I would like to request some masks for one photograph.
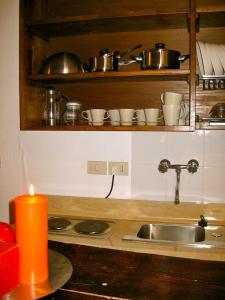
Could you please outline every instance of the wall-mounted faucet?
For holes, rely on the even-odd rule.
[[[158,165],[158,170],[162,173],[164,173],[168,171],[168,169],[175,169],[176,173],[176,179],[175,198],[174,202],[175,204],[179,204],[180,203],[179,194],[180,178],[181,170],[183,169],[187,169],[189,173],[193,173],[197,172],[199,165],[198,161],[194,159],[190,160],[187,165],[177,164],[171,164],[169,160],[165,159],[163,159],[162,161],[161,159],[159,166]]]

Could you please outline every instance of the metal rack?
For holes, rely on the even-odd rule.
[[[203,90],[225,90],[225,75],[204,75],[199,79],[203,81],[203,85],[202,86]]]

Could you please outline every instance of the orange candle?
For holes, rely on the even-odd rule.
[[[27,284],[37,284],[45,281],[48,277],[48,200],[47,196],[41,195],[35,195],[31,185],[30,190],[30,195],[23,195],[15,197],[15,216],[16,236],[16,240],[19,245],[19,275],[20,283]]]

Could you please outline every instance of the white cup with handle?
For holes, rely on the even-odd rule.
[[[91,111],[89,110],[85,110],[87,111],[82,111],[81,113],[81,117],[86,120],[88,120],[88,124],[91,125],[92,125],[92,120]]]
[[[84,119],[88,120],[89,125],[103,126],[102,125],[104,124],[104,120],[108,119],[109,115],[107,111],[104,109],[91,109],[82,112],[81,115]]]
[[[165,104],[164,106],[163,104],[163,111],[164,121],[166,126],[172,126],[179,125],[179,121],[183,116],[185,114],[185,110],[180,107],[182,106],[178,105]]]
[[[161,115],[161,118],[159,117],[160,109],[156,108],[147,108],[145,109],[144,110],[146,120],[146,124],[149,125],[157,125],[159,121],[162,117]]]
[[[135,110],[137,121],[137,125],[145,125],[146,123],[146,121],[144,109],[139,109]]]
[[[116,126],[120,125],[120,114],[118,109],[110,109],[109,111],[108,109],[109,117],[110,117],[110,121],[111,125]]]
[[[134,120],[136,120],[137,117],[134,116],[135,110],[133,109],[119,109],[120,117],[121,121],[121,125],[126,126],[130,126],[132,125]]]
[[[165,92],[161,94],[161,101],[163,105],[181,105],[183,101],[184,97],[184,95],[179,93],[169,92]]]
[[[182,117],[180,117],[179,121],[179,125],[183,126],[186,125],[186,119],[188,118],[189,112],[189,103],[184,103],[184,106],[181,107],[181,111]],[[183,112],[184,110],[184,114]]]
[[[105,120],[109,118],[109,113],[104,109],[91,109],[92,124],[98,126],[102,126],[104,124],[104,120]]]

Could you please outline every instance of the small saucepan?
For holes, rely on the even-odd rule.
[[[141,47],[143,45],[138,45],[124,52],[116,51],[110,51],[108,48],[100,50],[99,55],[94,57],[90,57],[89,62],[89,71],[92,72],[101,72],[114,71],[118,71],[119,67],[119,66],[128,65],[125,63],[123,64],[122,58],[129,53]]]
[[[139,62],[141,67],[141,69],[145,70],[146,69],[179,69],[180,67],[180,63],[183,62],[191,56],[189,55],[180,55],[180,51],[166,49],[165,44],[163,43],[156,43],[154,49],[145,50],[138,55],[140,56],[134,56],[132,57],[133,61]]]

